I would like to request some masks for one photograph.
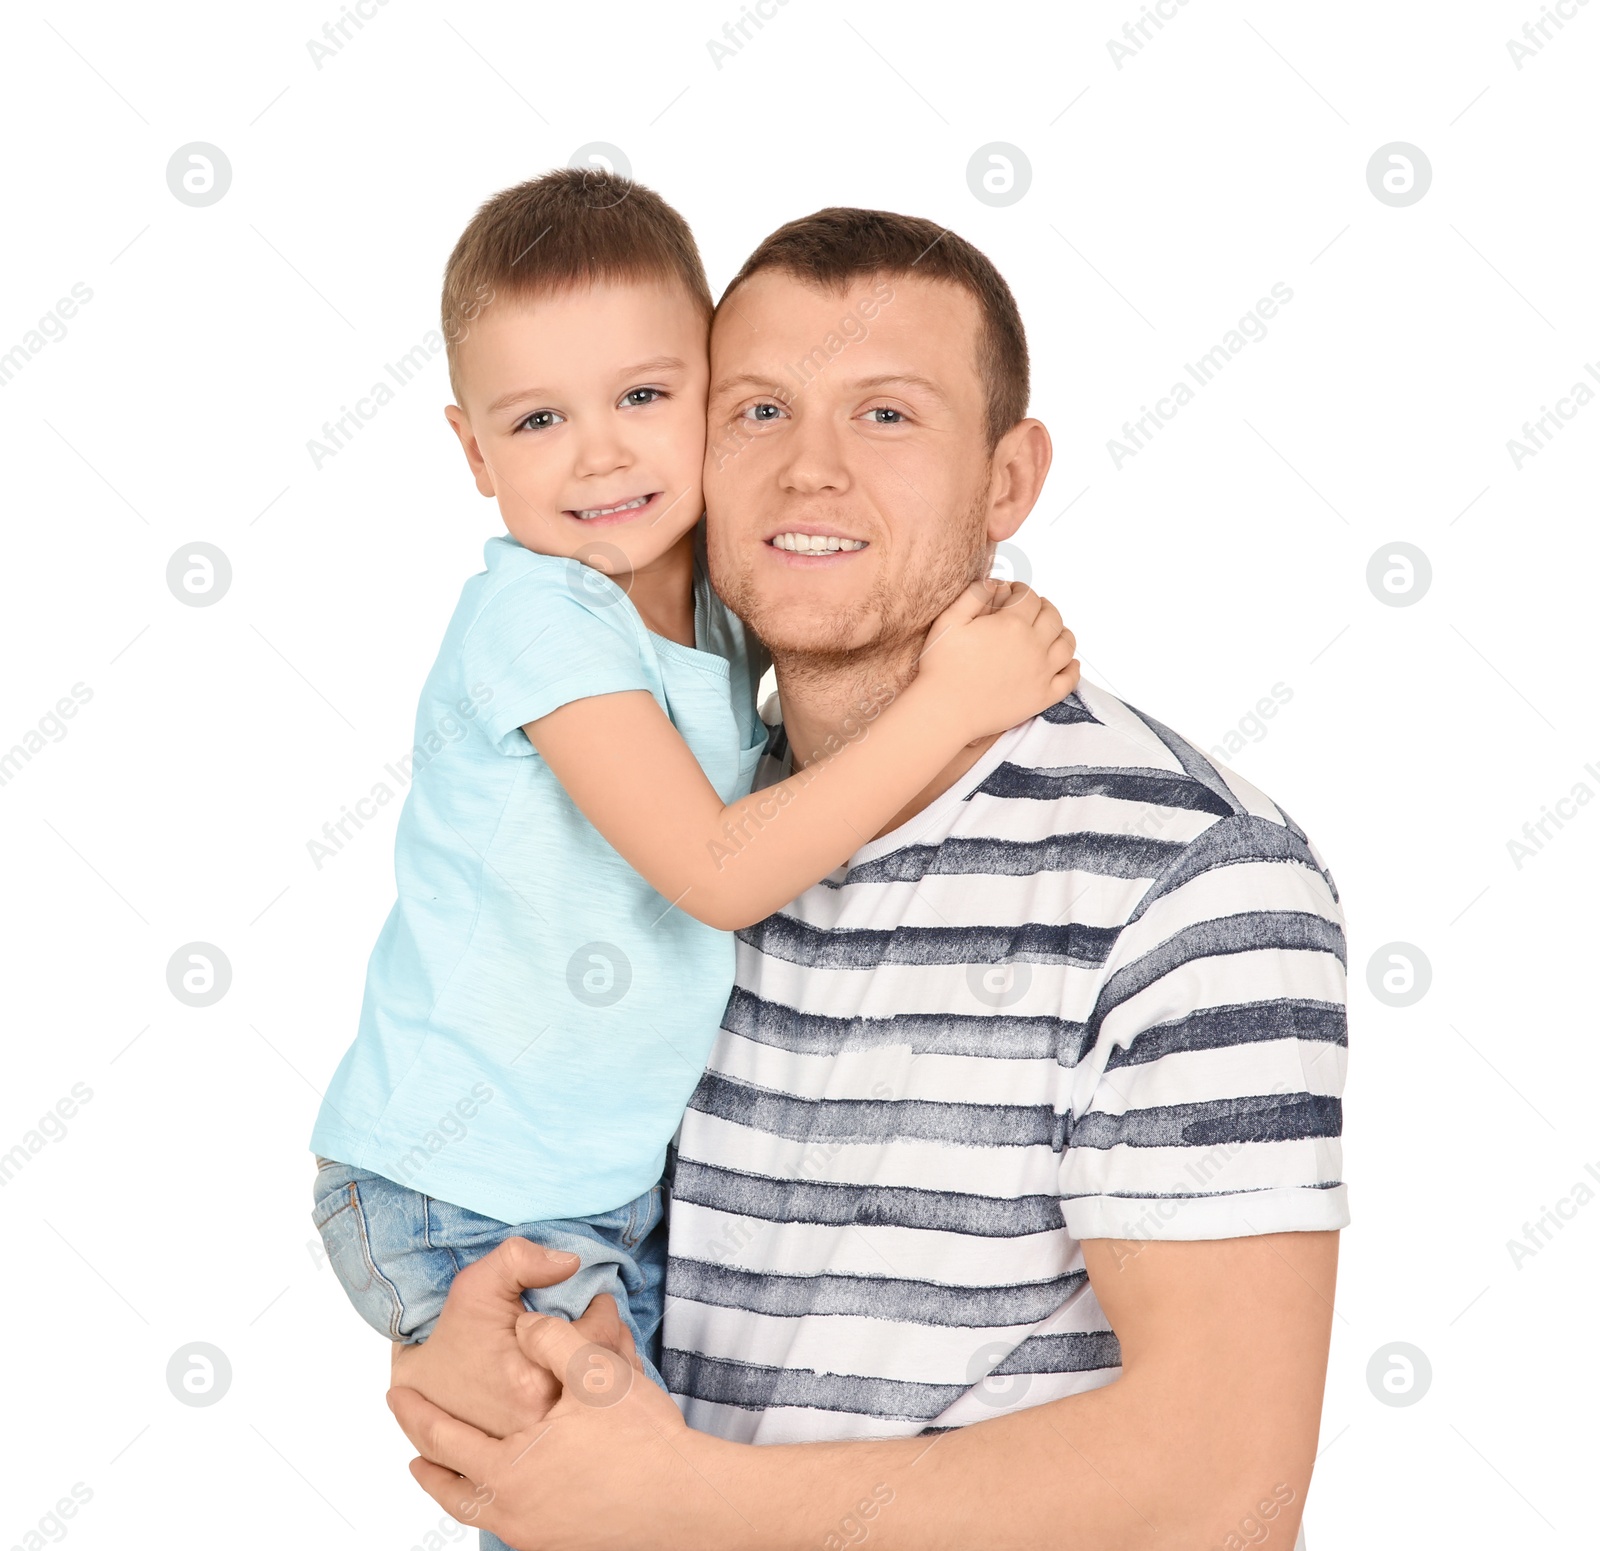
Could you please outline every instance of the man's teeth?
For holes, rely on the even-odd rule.
[[[574,514],[581,521],[639,508],[646,504],[651,497],[646,495],[612,507],[576,510]]]
[[[780,533],[771,539],[772,546],[788,551],[802,553],[832,553],[842,551],[856,551],[866,547],[866,541],[800,533]]]

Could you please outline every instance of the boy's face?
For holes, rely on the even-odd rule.
[[[669,283],[623,282],[492,304],[474,321],[456,356],[463,403],[445,410],[461,441],[481,493],[495,497],[508,530],[529,551],[584,560],[622,581],[660,559],[691,531],[701,515],[707,381],[707,322],[683,288]]]

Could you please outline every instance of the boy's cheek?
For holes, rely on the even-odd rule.
[[[664,426],[659,450],[664,460],[663,472],[674,471],[680,483],[699,484],[706,454],[707,434],[705,400],[686,402],[682,407],[683,412],[673,418],[671,424]]]

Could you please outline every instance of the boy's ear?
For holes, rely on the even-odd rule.
[[[492,497],[496,494],[491,471],[478,446],[477,440],[465,412],[457,405],[446,406],[444,413],[452,428],[458,436],[479,492],[486,497]]]

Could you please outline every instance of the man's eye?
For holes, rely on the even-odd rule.
[[[540,430],[549,428],[561,422],[561,417],[556,411],[537,411],[527,416],[517,426],[517,430]]]
[[[773,401],[762,401],[749,406],[742,412],[742,417],[761,423],[768,423],[784,414],[783,406]]]
[[[868,417],[872,419],[873,423],[887,425],[903,423],[905,416],[901,411],[887,406],[876,406],[867,412]]]
[[[624,395],[623,403],[634,405],[642,405],[652,403],[666,396],[662,390],[654,388],[637,388]]]

